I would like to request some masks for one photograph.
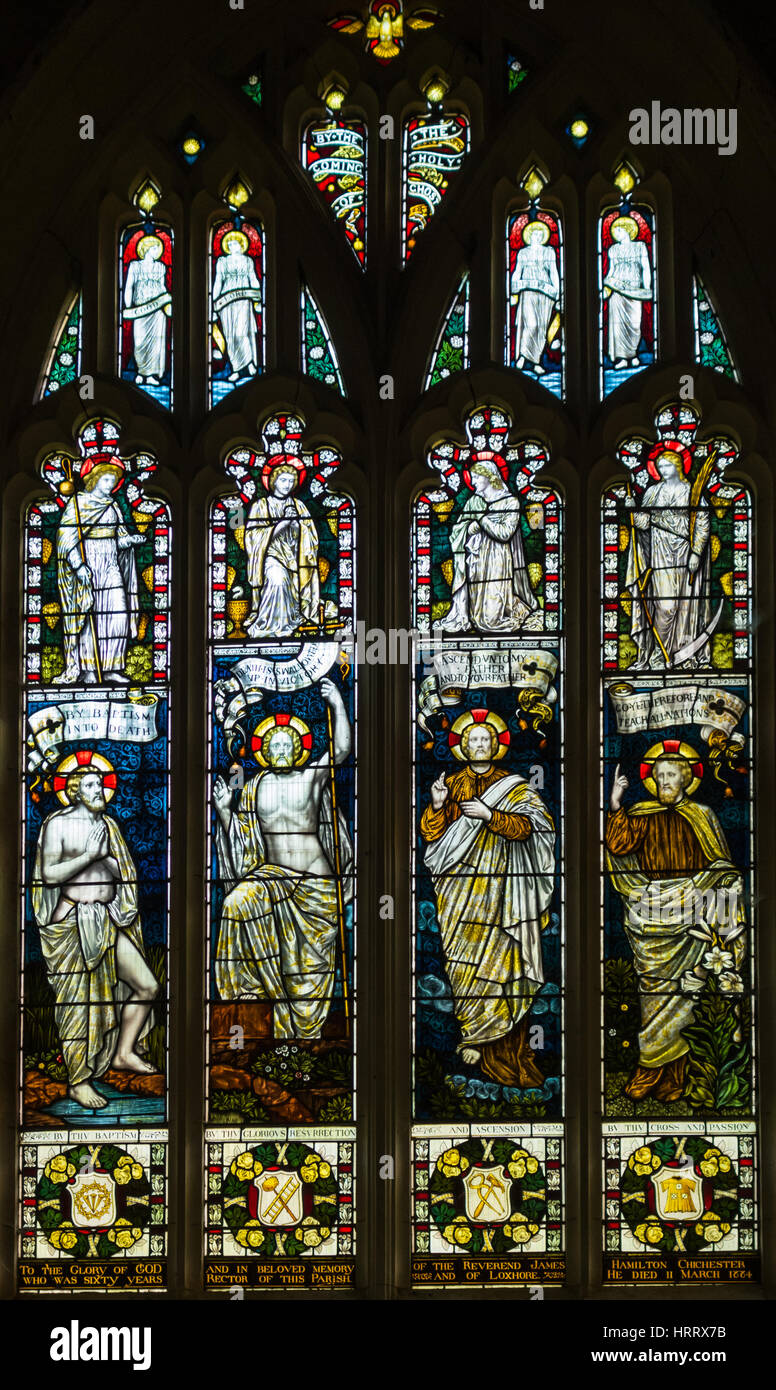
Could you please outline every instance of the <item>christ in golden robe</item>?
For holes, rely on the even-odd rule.
[[[693,1019],[694,1003],[712,968],[717,975],[721,991],[734,993],[741,987],[738,972],[743,956],[744,907],[743,882],[732,861],[724,833],[712,809],[690,800],[702,770],[694,750],[676,740],[667,740],[645,754],[645,785],[655,795],[625,810],[621,804],[629,780],[616,769],[606,827],[607,868],[624,905],[626,935],[633,951],[641,1001],[641,1030],[639,1034],[639,1065],[624,1090],[634,1100],[653,1094],[660,1101],[677,1101],[683,1094],[689,1045],[681,1033]]]
[[[421,819],[421,833],[428,846],[424,860],[432,876],[445,961],[461,1036],[458,1050],[466,1064],[478,1065],[486,1076],[504,1085],[539,1088],[545,1083],[528,1042],[528,1016],[533,998],[544,982],[541,937],[554,887],[555,824],[539,796],[521,776],[500,770],[494,762],[501,753],[494,714],[476,723],[468,713],[454,723],[453,736],[462,728],[457,756],[466,763],[462,770],[432,783],[431,800]]]

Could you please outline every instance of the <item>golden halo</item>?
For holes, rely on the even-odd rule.
[[[689,744],[675,739],[666,739],[654,745],[644,754],[640,766],[640,776],[644,785],[653,797],[657,797],[657,789],[652,770],[655,762],[661,758],[684,761],[691,769],[693,777],[685,790],[685,795],[691,795],[700,784],[703,773],[703,766],[698,754]]]
[[[249,245],[248,237],[242,232],[238,230],[232,230],[223,237],[222,244],[222,249],[228,252],[229,245],[236,241],[243,253],[247,253]]]
[[[534,220],[526,225],[523,231],[523,241],[527,244],[533,244],[534,239],[540,240],[541,244],[546,244],[549,239],[550,234],[550,230],[545,222],[538,220]],[[541,232],[541,238],[537,235]],[[531,235],[529,239],[529,232]]]
[[[150,253],[153,247],[159,247],[158,253],[152,259],[158,259],[163,252],[164,248],[161,239],[157,236],[151,234],[141,237],[136,246],[137,255],[139,259],[144,259],[146,255]]]
[[[77,771],[96,772],[101,776],[106,802],[110,801],[115,793],[117,780],[113,765],[101,753],[88,749],[81,749],[74,753],[67,755],[58,766],[52,782],[53,789],[61,804],[67,806],[72,804],[65,790],[68,777]]]
[[[467,729],[476,724],[489,726],[492,731],[494,747],[491,757],[491,761],[500,761],[505,755],[510,743],[510,736],[505,723],[496,712],[483,709],[467,710],[454,721],[448,737],[449,745],[453,754],[459,761],[467,762],[462,746],[463,740]]]
[[[263,747],[266,739],[277,729],[287,730],[292,728],[298,734],[303,750],[294,763],[294,767],[301,767],[308,760],[312,747],[312,735],[308,725],[298,717],[281,712],[267,717],[256,726],[251,742],[251,746],[258,763],[265,768],[270,766]]]
[[[610,230],[613,236],[615,228],[621,228],[625,230],[632,241],[638,236],[638,225],[632,217],[626,215],[618,217],[612,222]]]

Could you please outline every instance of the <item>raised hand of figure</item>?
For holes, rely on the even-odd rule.
[[[492,816],[492,812],[482,800],[475,797],[461,802],[461,809],[464,815],[470,818],[484,822],[489,822]]]
[[[446,783],[444,773],[432,784],[430,791],[432,807],[436,812],[443,806],[449,795],[449,788]]]
[[[610,806],[612,811],[616,811],[620,809],[624,794],[628,787],[629,783],[627,777],[621,773],[619,762],[616,768],[610,799]]]
[[[339,691],[334,682],[327,678],[323,678],[320,683],[320,687],[323,698],[327,704],[333,705],[339,702],[341,698]]]
[[[230,789],[223,778],[219,775],[215,780],[213,796],[215,805],[218,812],[225,815],[229,810],[231,806],[232,794]]]

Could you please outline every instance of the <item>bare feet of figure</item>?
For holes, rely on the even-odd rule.
[[[125,1054],[116,1054],[113,1058],[111,1064],[112,1068],[119,1070],[126,1070],[144,1074],[153,1074],[157,1070],[150,1064],[134,1052],[129,1052]]]
[[[95,1090],[89,1082],[82,1082],[68,1087],[68,1094],[70,1098],[86,1109],[102,1109],[108,1104],[108,1100]]]
[[[481,1055],[480,1051],[476,1049],[467,1047],[461,1050],[461,1056],[463,1061],[468,1065],[476,1065],[479,1063]]]

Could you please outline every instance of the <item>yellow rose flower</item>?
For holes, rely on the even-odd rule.
[[[465,1218],[461,1217],[457,1217],[452,1225],[447,1226],[443,1232],[444,1237],[450,1244],[466,1244],[471,1240],[472,1234],[471,1228],[466,1223]]]
[[[300,1176],[303,1182],[309,1184],[314,1183],[318,1177],[318,1166],[311,1163],[307,1163],[299,1169]]]
[[[257,1160],[254,1160],[253,1165],[253,1173],[256,1178],[264,1171],[263,1164]]]
[[[113,1238],[116,1245],[122,1249],[128,1249],[134,1242],[134,1238],[131,1230],[123,1230],[119,1232],[115,1232]]]
[[[531,1239],[529,1229],[524,1225],[523,1225],[513,1227],[512,1239],[517,1243],[524,1243]]]
[[[323,1226],[320,1229],[320,1233],[322,1241],[326,1240],[330,1237],[331,1233],[331,1229]]]
[[[508,1171],[511,1177],[518,1179],[525,1177],[527,1167],[526,1162],[523,1158],[521,1158],[508,1164]]]
[[[655,1244],[659,1243],[662,1238],[663,1233],[660,1226],[652,1224],[646,1226],[646,1240],[648,1243]]]
[[[65,1182],[75,1175],[76,1170],[73,1164],[69,1163],[64,1155],[57,1155],[46,1164],[44,1170],[46,1176],[54,1183],[60,1183]]]
[[[538,1160],[534,1157],[529,1155],[526,1160],[526,1167],[529,1174],[534,1174],[538,1171],[539,1165]]]
[[[139,1180],[143,1178],[143,1169],[140,1163],[136,1162],[132,1164],[131,1171],[132,1180]]]
[[[718,1160],[719,1171],[725,1173],[729,1172],[731,1169],[731,1159],[726,1155],[722,1154]]]
[[[703,1175],[709,1179],[717,1175],[719,1168],[717,1160],[714,1158],[701,1161],[700,1168]]]
[[[117,1165],[113,1173],[113,1180],[119,1185],[126,1185],[131,1181],[132,1175],[131,1168],[127,1167],[121,1167]]]
[[[319,1174],[321,1178],[326,1178],[330,1176],[331,1172],[331,1165],[326,1161],[322,1161],[319,1166]]]
[[[307,1229],[304,1233],[304,1243],[307,1248],[316,1248],[321,1242],[321,1236],[319,1230],[315,1229]]]
[[[631,1157],[630,1163],[632,1164],[636,1162],[643,1163],[649,1163],[652,1157],[651,1150],[646,1146],[641,1146]]]
[[[75,1231],[69,1230],[62,1233],[60,1239],[60,1248],[67,1250],[73,1249],[77,1243],[78,1237]]]
[[[237,1156],[232,1162],[230,1166],[230,1172],[240,1180],[244,1181],[253,1179],[254,1173],[254,1162],[252,1154],[248,1152],[243,1152]]]

